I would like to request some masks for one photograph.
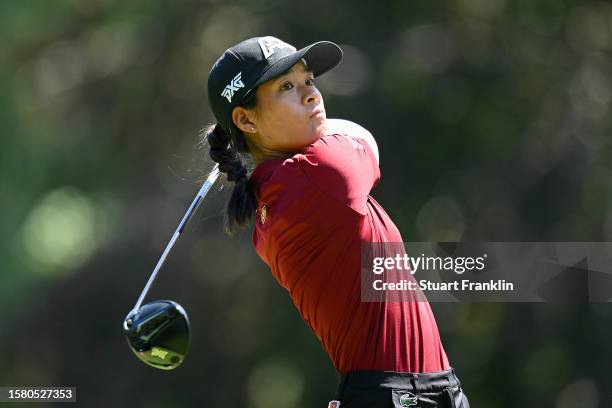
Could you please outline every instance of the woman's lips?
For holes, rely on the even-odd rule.
[[[314,117],[318,115],[324,115],[324,111],[320,109],[316,109],[309,117]]]

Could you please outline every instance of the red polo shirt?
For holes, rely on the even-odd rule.
[[[375,242],[403,242],[399,231],[384,210],[368,193],[380,178],[380,171],[373,152],[365,141],[345,135],[334,134],[319,139],[304,152],[290,158],[265,161],[257,166],[251,177],[256,189],[258,204],[253,240],[257,253],[270,268],[275,278],[288,292],[302,317],[319,339],[339,373],[360,370],[383,370],[403,372],[433,372],[449,368],[449,363],[442,347],[434,318],[427,302],[361,302],[360,280],[361,244]]]

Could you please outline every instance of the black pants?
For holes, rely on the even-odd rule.
[[[350,408],[402,408],[406,407],[425,408],[469,408],[469,403],[452,368],[447,370],[433,373],[408,373],[365,371],[352,372],[342,376],[336,394],[336,404],[330,403],[329,407]]]

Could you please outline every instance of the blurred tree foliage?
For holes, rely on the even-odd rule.
[[[319,79],[329,116],[351,119],[370,129],[380,143],[382,180],[373,195],[384,205],[408,241],[464,240],[481,241],[612,241],[612,118],[612,6],[608,2],[557,0],[457,0],[445,2],[290,1],[256,0],[234,2],[183,0],[171,1],[61,0],[0,3],[0,135],[0,236],[2,316],[0,320],[0,385],[77,385],[80,406],[174,407],[239,405],[249,407],[323,407],[333,396],[337,377],[318,343],[298,317],[290,301],[252,250],[248,231],[233,241],[222,235],[221,216],[228,189],[215,189],[173,252],[153,292],[154,297],[178,299],[190,313],[194,330],[192,351],[183,367],[171,373],[153,371],[133,358],[120,333],[120,323],[136,299],[167,239],[211,164],[197,132],[212,119],[204,89],[211,64],[227,47],[254,35],[274,35],[300,47],[324,38],[342,44],[346,56],[341,66]],[[608,304],[433,304],[446,348],[474,407],[548,406],[562,408],[611,407],[610,378],[612,311]]]

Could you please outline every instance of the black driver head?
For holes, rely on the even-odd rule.
[[[176,368],[183,362],[189,348],[190,332],[190,326],[188,317],[182,306],[172,300],[158,300],[142,305],[138,310],[130,312],[123,323],[123,330],[130,348],[138,358],[147,364],[158,369],[169,370]]]

